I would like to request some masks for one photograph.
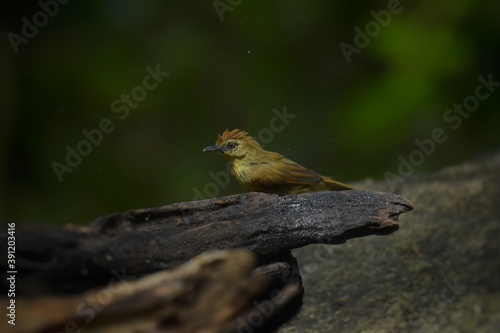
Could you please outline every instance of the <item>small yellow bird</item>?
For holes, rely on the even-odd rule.
[[[292,161],[277,153],[264,150],[248,133],[238,129],[231,131],[226,130],[221,136],[219,134],[215,145],[204,148],[202,152],[217,152],[223,156],[230,164],[232,170],[239,183],[247,190],[250,191],[273,193],[281,195],[305,193],[323,191],[329,191],[352,190],[350,186],[340,183],[328,177],[325,177]]]

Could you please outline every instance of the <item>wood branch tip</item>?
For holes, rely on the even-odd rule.
[[[401,199],[399,202],[395,202],[393,203],[401,206],[401,211],[400,209],[399,214],[405,213],[410,211],[414,209],[414,207],[413,203],[409,200],[401,196],[398,197]]]

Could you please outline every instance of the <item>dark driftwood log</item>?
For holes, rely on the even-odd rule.
[[[279,261],[281,256],[292,266],[289,250],[315,243],[338,244],[352,238],[376,234],[388,234],[398,229],[398,214],[411,210],[413,205],[407,200],[394,194],[362,191],[343,191],[283,196],[260,193],[250,193],[206,200],[181,203],[155,208],[134,210],[108,215],[85,227],[18,229],[17,254],[18,265],[22,267],[24,274],[18,277],[18,291],[25,294],[38,294],[42,292],[74,293],[93,287],[106,284],[117,275],[139,276],[176,266],[205,251],[212,250],[242,248],[252,250],[264,264]]]
[[[275,328],[277,323],[282,323],[295,313],[296,309],[290,308],[296,298],[301,297],[301,289],[299,285],[293,284],[278,290],[269,298],[269,277],[254,272],[255,258],[250,252],[242,250],[208,252],[196,257],[185,264],[171,270],[154,273],[135,280],[110,281],[106,286],[71,296],[48,296],[30,300],[22,297],[17,298],[17,317],[16,326],[8,325],[4,319],[0,324],[1,332],[90,332],[111,333],[156,332],[185,333],[202,332],[207,333],[268,332]],[[266,295],[265,299],[261,298],[262,293]]]

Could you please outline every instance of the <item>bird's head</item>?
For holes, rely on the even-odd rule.
[[[248,133],[239,129],[235,129],[231,131],[225,130],[222,135],[218,135],[218,137],[215,145],[210,146],[203,149],[203,152],[217,152],[224,156],[226,159],[231,160],[243,158],[249,154],[258,150],[261,149],[259,143],[252,138]]]

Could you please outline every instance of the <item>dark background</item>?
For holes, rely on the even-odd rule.
[[[407,159],[417,147],[414,141],[429,138],[434,128],[442,128],[448,138],[414,170],[415,174],[423,173],[478,156],[499,147],[500,89],[480,104],[478,109],[454,129],[442,119],[446,110],[475,92],[479,75],[500,81],[500,1],[401,1],[402,9],[348,62],[340,47],[342,42],[354,45],[355,27],[364,30],[366,24],[375,20],[370,11],[387,10],[388,1],[240,2],[220,17],[211,1],[186,2],[142,1],[73,1],[59,6],[57,13],[15,52],[9,40],[9,32],[22,36],[23,16],[33,23],[33,15],[42,10],[36,1],[9,2],[1,11],[0,34],[0,219],[32,223],[88,223],[98,216],[115,211],[156,206],[193,199],[198,188],[203,194],[213,180],[208,173],[225,170],[225,162],[221,157],[201,153],[201,149],[215,141],[216,135],[226,129],[241,128],[256,136],[269,126],[276,108],[297,116],[264,146],[323,174],[348,183],[366,178],[383,179],[387,170],[398,175],[399,155]],[[65,163],[67,145],[74,148],[85,138],[81,131],[95,129],[103,118],[109,118],[115,127],[71,173],[65,173],[61,183],[53,170],[53,161]],[[148,67],[157,67],[170,75],[122,120],[110,109],[113,101],[142,83]],[[232,178],[230,185],[215,190],[219,196],[243,191]]]

